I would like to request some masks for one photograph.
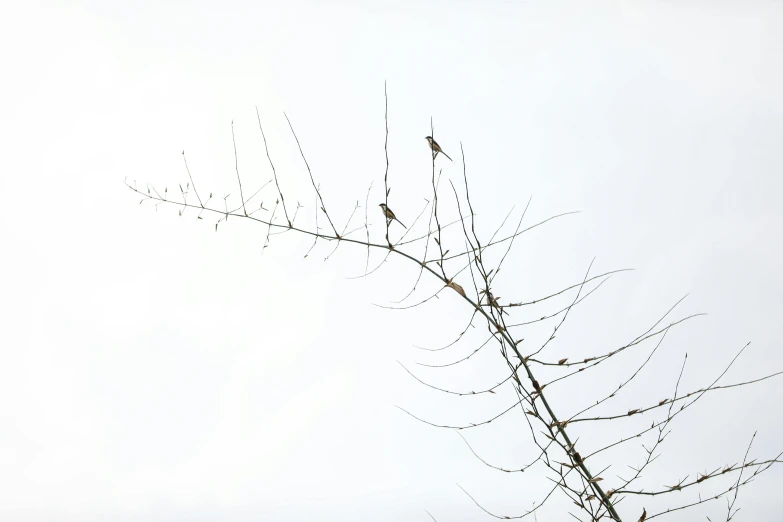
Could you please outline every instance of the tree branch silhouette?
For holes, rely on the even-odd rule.
[[[617,269],[591,276],[595,259],[591,260],[580,281],[533,300],[503,299],[495,284],[501,268],[506,268],[510,252],[522,234],[575,212],[560,213],[522,229],[532,198],[528,201],[511,233],[504,231],[510,211],[484,242],[470,191],[465,149],[460,141],[462,186],[448,179],[458,216],[445,219],[440,181],[444,171],[436,167],[436,153],[428,166],[432,194],[419,214],[395,243],[389,237],[390,220],[383,214],[385,225],[383,239],[372,239],[371,228],[373,218],[381,217],[381,212],[369,215],[369,201],[374,179],[365,193],[364,224],[350,230],[351,221],[361,208],[358,197],[341,233],[337,230],[289,117],[284,115],[311,180],[315,226],[312,230],[294,223],[303,206],[298,203],[292,219],[289,214],[257,107],[258,124],[273,177],[245,201],[232,122],[232,137],[241,204],[230,211],[226,194],[222,209],[201,200],[183,152],[188,179],[180,201],[169,200],[166,188],[162,196],[153,186],[144,191],[126,180],[126,186],[145,201],[178,207],[180,217],[189,208],[197,209],[197,219],[216,216],[215,230],[230,217],[244,219],[267,227],[263,248],[268,248],[271,235],[294,232],[313,239],[305,258],[322,242],[335,242],[326,260],[344,243],[367,251],[364,270],[358,278],[366,278],[385,266],[388,258],[393,255],[416,266],[418,274],[411,288],[401,300],[383,308],[414,309],[437,298],[447,287],[460,296],[471,316],[454,340],[438,348],[420,348],[436,357],[471,339],[471,334],[482,322],[487,332],[467,355],[451,357],[449,362],[415,363],[433,371],[445,371],[457,365],[470,362],[476,354],[497,347],[504,376],[489,388],[487,382],[471,391],[456,391],[433,385],[400,362],[405,372],[427,388],[459,398],[467,396],[500,397],[499,390],[511,388],[515,397],[481,420],[464,424],[432,422],[398,407],[415,419],[432,426],[457,430],[472,454],[486,466],[505,473],[523,472],[538,464],[552,486],[533,508],[518,515],[500,515],[485,507],[465,489],[459,486],[483,512],[495,518],[514,519],[534,515],[558,491],[593,522],[605,518],[622,522],[617,505],[631,496],[657,498],[678,491],[696,489],[723,476],[739,475],[731,487],[715,496],[666,508],[648,516],[644,507],[642,522],[734,493],[733,499],[728,502],[728,522],[736,513],[737,491],[781,459],[780,455],[762,460],[747,460],[750,444],[741,465],[719,465],[689,481],[687,477],[670,486],[636,487],[642,481],[642,472],[654,463],[675,419],[707,393],[756,384],[783,374],[779,371],[732,384],[718,384],[748,345],[744,346],[712,384],[680,395],[680,380],[685,368],[686,354],[671,397],[626,411],[588,417],[583,415],[614,398],[642,373],[655,355],[671,329],[703,314],[693,314],[659,326],[681,302],[682,298],[648,329],[623,346],[572,361],[566,352],[550,359],[541,354],[553,351],[558,334],[569,325],[570,313],[613,277],[629,269]],[[486,425],[517,410],[525,422],[524,432],[536,450],[536,457],[521,467],[492,465],[475,450],[460,431]],[[632,349],[643,350],[658,338],[641,364],[624,366],[613,391],[586,407],[574,408],[570,401],[547,393],[566,379],[587,378],[605,361],[625,357]],[[615,462],[598,464],[608,450],[649,434],[658,434],[649,448],[642,445],[647,455],[629,478],[621,479],[616,487],[604,489],[604,473]],[[608,421],[633,423],[644,414],[656,414],[666,409],[665,418],[654,420],[648,429],[634,428],[631,435],[621,435],[615,428],[606,432],[608,440],[597,447],[586,447],[575,434],[582,425],[597,429]],[[384,82],[384,205],[389,205],[390,181],[388,92]],[[270,210],[262,206],[248,214],[247,203],[273,182],[278,200]],[[520,337],[521,328],[551,326],[546,338],[538,344]],[[534,315],[539,319],[512,319],[512,315],[551,301],[555,310]],[[424,273],[439,285],[413,304],[401,304],[417,294]],[[318,224],[319,213],[324,213],[329,226],[322,231]],[[199,204],[186,201],[191,184]],[[377,266],[370,268],[372,253],[382,254]],[[430,118],[430,136],[435,137],[434,118]],[[751,477],[742,478],[745,468],[754,470]],[[364,238],[349,237],[355,233],[364,229]],[[567,298],[567,304],[556,304],[556,300]],[[429,219],[419,220],[428,211]],[[579,410],[564,416],[566,410]]]

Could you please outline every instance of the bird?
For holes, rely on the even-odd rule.
[[[433,152],[433,159],[438,155],[436,154],[441,153],[451,161],[453,161],[441,148],[437,142],[430,136],[426,136],[427,142],[428,140],[429,145]]]
[[[387,220],[387,224],[389,224],[395,220],[398,222],[407,230],[407,228],[396,216],[392,210],[383,203],[379,205]]]

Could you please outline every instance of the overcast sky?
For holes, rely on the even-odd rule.
[[[451,349],[433,353],[416,348],[448,343],[464,328],[471,310],[453,291],[407,312],[380,308],[403,298],[417,277],[416,265],[393,259],[365,280],[366,251],[354,246],[318,244],[305,259],[313,240],[289,234],[273,237],[264,251],[266,227],[232,218],[215,229],[216,217],[143,202],[123,185],[123,179],[176,196],[188,180],[182,159],[183,149],[201,196],[239,204],[231,121],[246,196],[272,179],[258,127],[257,108],[288,205],[303,204],[297,223],[314,228],[314,194],[283,112],[293,124],[330,212],[341,228],[359,203],[352,227],[363,224],[368,187],[371,237],[383,241],[384,80],[389,92],[390,205],[405,224],[422,234],[426,224],[413,221],[431,196],[430,117],[441,146],[455,161],[437,158],[445,186],[443,212],[455,214],[449,180],[461,187],[462,143],[479,232],[487,239],[511,209],[510,231],[532,197],[524,224],[579,210],[519,237],[494,287],[505,302],[535,300],[581,280],[594,257],[591,274],[629,267],[574,309],[544,357],[577,359],[616,349],[646,330],[686,293],[671,319],[707,312],[672,329],[647,368],[600,413],[616,414],[671,396],[686,351],[689,357],[679,389],[692,391],[710,383],[748,341],[753,342],[722,381],[725,385],[782,370],[783,154],[783,6],[778,2],[109,2],[70,2],[6,4],[0,21],[0,196],[0,483],[2,520],[427,521],[452,522],[490,520],[456,484],[496,515],[517,516],[540,501],[549,484],[539,467],[517,475],[494,471],[476,459],[456,432],[423,425],[394,406],[440,424],[475,423],[509,407],[513,391],[457,399],[418,384],[396,361],[435,385],[475,391],[504,379],[504,364],[495,345],[451,369],[424,368],[461,359],[485,341],[485,329],[475,328]],[[782,381],[778,378],[748,387],[708,394],[680,418],[639,485],[650,491],[741,460],[755,430],[759,430],[748,458],[768,459],[783,451]],[[612,392],[656,346],[646,345],[552,389],[551,400],[564,418]],[[490,425],[461,432],[481,457],[498,466],[517,469],[536,456],[527,425],[517,410]],[[783,469],[778,465],[739,493],[737,520],[778,520]],[[655,411],[633,419],[570,427],[584,448],[598,448],[665,416]],[[644,460],[644,439],[601,454],[590,464],[610,489]],[[653,498],[629,498],[618,509],[626,521],[698,499],[694,490]],[[674,521],[726,519],[725,499],[669,516]],[[538,522],[569,520],[570,500],[556,493],[536,515]],[[568,303],[569,296],[511,316],[520,322],[552,313]],[[541,328],[516,330],[530,352],[551,333],[552,320]],[[703,498],[725,489],[734,477],[705,482]],[[270,184],[252,202],[271,209],[276,196]],[[439,290],[437,280],[423,279],[419,299]],[[470,289],[466,271],[456,279]]]

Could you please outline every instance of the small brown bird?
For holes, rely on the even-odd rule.
[[[428,140],[429,145],[433,152],[433,159],[438,155],[436,154],[441,153],[451,161],[453,161],[441,148],[437,142],[430,136],[426,136],[427,142]]]
[[[387,225],[392,223],[391,222],[395,220],[401,224],[406,230],[407,228],[396,216],[392,210],[383,203],[379,205],[387,220]]]

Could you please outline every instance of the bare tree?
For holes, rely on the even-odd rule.
[[[671,329],[701,314],[670,319],[682,298],[647,329],[623,345],[576,360],[552,354],[554,342],[573,309],[583,303],[609,279],[623,269],[593,274],[591,262],[581,280],[527,302],[502,298],[495,282],[517,238],[538,227],[571,213],[559,214],[533,224],[524,223],[530,201],[514,225],[507,226],[511,211],[487,239],[477,233],[476,214],[470,194],[465,153],[460,143],[461,179],[444,186],[442,172],[436,166],[437,150],[432,151],[430,196],[421,212],[394,241],[390,232],[396,217],[390,209],[388,98],[385,99],[385,159],[383,211],[372,215],[385,218],[384,241],[371,239],[370,186],[365,197],[363,226],[353,223],[362,208],[357,201],[343,227],[338,227],[311,169],[289,117],[285,117],[311,181],[313,206],[287,205],[257,109],[258,124],[273,177],[257,191],[245,199],[234,141],[235,166],[241,201],[229,207],[226,196],[218,206],[210,206],[213,197],[201,198],[183,152],[187,179],[177,199],[150,186],[139,188],[136,181],[125,185],[143,198],[139,201],[178,206],[180,216],[188,208],[197,212],[197,219],[216,216],[215,229],[228,218],[245,219],[266,227],[264,249],[275,234],[298,233],[314,239],[307,255],[317,247],[319,240],[333,245],[327,258],[344,243],[367,250],[363,278],[381,269],[391,255],[415,264],[419,272],[409,292],[394,308],[414,308],[434,299],[444,290],[458,293],[472,313],[457,337],[441,347],[421,349],[442,353],[466,339],[469,329],[486,329],[484,339],[468,355],[441,365],[421,364],[446,371],[457,364],[469,363],[473,355],[494,345],[501,357],[507,375],[501,382],[468,391],[447,389],[433,385],[403,365],[413,379],[438,392],[461,397],[482,394],[494,394],[502,388],[513,390],[513,400],[483,419],[464,425],[441,425],[404,410],[409,415],[432,426],[463,431],[489,424],[505,415],[520,414],[528,427],[527,440],[535,449],[535,457],[522,467],[509,468],[487,462],[464,438],[468,448],[485,465],[506,473],[520,473],[536,466],[551,484],[548,493],[535,501],[532,509],[516,514],[498,514],[465,492],[485,514],[499,519],[536,518],[536,511],[558,492],[568,497],[579,510],[569,515],[578,520],[648,520],[723,498],[727,500],[727,522],[735,516],[738,490],[781,459],[781,454],[748,460],[752,439],[741,462],[730,463],[716,461],[713,469],[673,480],[669,485],[643,484],[643,472],[655,462],[672,429],[673,422],[707,393],[749,385],[783,374],[774,372],[753,380],[724,384],[720,381],[748,346],[744,346],[714,380],[697,389],[682,391],[680,385],[688,357],[684,354],[668,385],[659,377],[661,399],[629,410],[598,414],[599,406],[610,404],[645,370]],[[552,401],[548,392],[569,379],[583,379],[608,361],[642,349],[650,352],[640,365],[624,364],[625,377],[611,373],[618,383],[611,393],[594,399],[591,405],[575,411],[572,401]],[[632,471],[613,480],[612,488],[604,488],[604,474],[613,461],[605,456],[610,449],[641,441],[644,452],[641,461],[629,466]],[[615,429],[606,431],[606,441],[596,446],[581,444],[571,431],[578,425],[600,427],[611,420],[629,423],[630,431],[620,436]],[[671,498],[670,503],[660,510],[620,514],[623,500],[632,497]],[[533,320],[515,320],[516,313],[566,298],[564,305]],[[719,482],[722,477],[731,481],[706,495],[685,500],[672,494],[683,491],[700,490],[708,483]],[[521,337],[528,327],[553,324],[542,342],[533,345]],[[262,191],[274,191],[275,206],[252,210],[256,196]],[[428,296],[419,296],[419,282],[425,277],[440,281],[440,289]],[[443,215],[443,197],[453,202],[458,213],[448,219]],[[642,426],[636,421],[646,413],[654,420]],[[306,213],[313,220],[312,229],[301,223]],[[377,264],[371,267],[372,252],[381,254]],[[435,127],[430,120],[430,136],[435,137]],[[262,209],[269,217],[255,216]]]

